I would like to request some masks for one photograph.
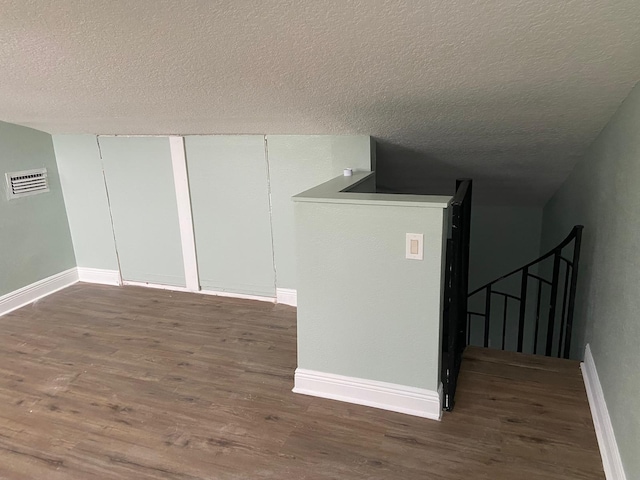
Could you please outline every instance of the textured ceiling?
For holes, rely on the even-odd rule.
[[[542,204],[556,189],[640,77],[640,3],[636,0],[492,0],[482,1],[288,0],[183,1],[141,0],[0,0],[0,119],[55,133],[185,134],[204,133],[370,134],[378,139],[382,182],[385,187],[424,191],[460,174],[475,178],[478,197],[487,201]]]

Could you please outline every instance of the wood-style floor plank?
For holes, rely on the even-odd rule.
[[[292,393],[296,354],[295,309],[273,304],[133,287],[112,287],[78,284],[0,318],[0,479],[192,479],[510,479],[581,480],[604,479],[593,426],[577,362],[471,348],[466,351],[459,381],[456,408],[440,422]]]

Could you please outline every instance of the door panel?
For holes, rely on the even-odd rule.
[[[98,137],[106,178],[118,253],[123,280],[153,283],[175,286],[185,286],[185,276],[169,141],[168,137]]]
[[[275,297],[275,281],[270,222],[267,171],[263,136],[234,135],[230,136],[188,136],[185,140],[200,283],[203,289]]]

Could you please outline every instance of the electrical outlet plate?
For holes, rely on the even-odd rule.
[[[423,234],[407,233],[406,236],[406,258],[409,259],[419,260],[423,260]]]

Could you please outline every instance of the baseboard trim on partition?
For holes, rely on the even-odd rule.
[[[64,271],[41,280],[4,295],[0,297],[0,316],[34,302],[44,297],[78,282],[78,272],[76,268],[74,268]]]
[[[297,307],[297,290],[293,289],[277,288],[276,291],[276,299],[277,303],[284,304],[292,306]]]
[[[309,395],[387,410],[440,421],[442,414],[442,384],[436,391],[383,382],[314,371],[298,368],[295,372],[294,393]]]
[[[624,470],[610,417],[594,361],[589,344],[585,346],[585,353],[584,362],[581,363],[581,368],[599,447],[602,459],[605,475],[607,480],[626,480],[626,476]]]
[[[121,278],[118,270],[99,269],[83,267],[78,267],[78,273],[79,281],[89,283],[109,285],[117,286],[121,285]]]

